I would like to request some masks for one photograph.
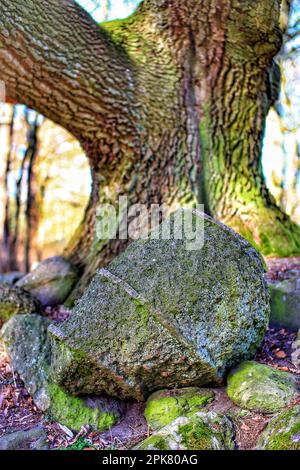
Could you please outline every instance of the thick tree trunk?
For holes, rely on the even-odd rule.
[[[84,269],[83,283],[98,266],[105,264],[127,244],[123,240],[104,241],[96,238],[96,208],[105,202],[117,206],[119,196],[127,196],[130,204],[166,203],[172,208],[204,202],[207,211],[239,231],[259,247],[264,254],[292,255],[300,252],[300,230],[275,205],[265,186],[261,168],[260,157],[266,115],[278,88],[278,71],[273,59],[281,44],[279,25],[280,0],[187,0],[145,0],[130,18],[97,26],[87,14],[71,0],[28,0],[25,5],[22,0],[0,0],[0,79],[5,80],[9,96],[27,104],[65,127],[79,139],[90,160],[93,176],[93,192],[84,220],[68,250],[68,256]]]

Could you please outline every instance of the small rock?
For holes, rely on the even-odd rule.
[[[4,435],[0,439],[0,450],[47,450],[49,447],[47,441],[47,435],[45,430],[40,425],[31,429],[24,431],[19,431]]]
[[[9,320],[13,316],[17,314],[25,314],[36,313],[40,311],[41,307],[39,301],[36,299],[29,293],[18,287],[3,283],[0,283],[0,320],[5,321]]]
[[[257,450],[300,450],[300,405],[297,405],[290,408],[271,419],[258,441],[257,446]]]
[[[300,327],[300,279],[296,277],[295,277],[281,281],[269,283],[271,313],[270,320],[271,323],[278,326],[282,326],[294,330],[298,330]]]
[[[6,283],[12,285],[14,284],[22,278],[25,274],[25,273],[17,271],[13,271],[15,272],[11,272],[0,274],[0,283]]]
[[[43,306],[52,306],[61,304],[66,300],[78,278],[78,272],[68,261],[61,257],[58,256],[47,259],[42,262],[31,272],[19,280],[16,285],[30,292],[39,299]]]
[[[52,382],[50,374],[51,344],[47,332],[47,328],[50,322],[41,315],[19,315],[14,317],[6,323],[1,330],[0,337],[11,359],[15,371],[17,371],[24,382],[27,389],[32,396],[35,403],[48,417],[76,431],[80,431],[82,426],[89,425],[99,431],[106,430],[113,426],[124,413],[125,405],[118,400],[105,397],[91,397],[79,398],[66,393],[63,389]]]
[[[235,436],[233,424],[226,416],[218,414],[214,412],[197,412],[193,416],[185,417],[180,417],[138,445],[135,449],[138,450],[233,450],[235,446],[234,438]]]
[[[157,391],[148,398],[145,413],[145,417],[150,428],[154,430],[160,429],[173,421],[180,416],[185,416],[198,411],[203,408],[214,399],[214,392],[204,389],[193,387],[188,388]]]
[[[280,410],[289,404],[294,397],[298,394],[298,389],[295,377],[291,374],[277,370],[271,367],[251,361],[246,361],[239,365],[236,369],[232,371],[228,378],[227,393],[230,399],[237,405],[243,408],[264,413],[274,413]]]

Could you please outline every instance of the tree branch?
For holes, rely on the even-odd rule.
[[[134,102],[131,64],[125,53],[114,45],[107,32],[100,28],[86,12],[72,0],[0,0],[0,79],[5,81],[9,98],[33,108],[63,126],[88,145],[97,140],[95,136],[100,128],[111,126],[115,131],[115,137],[118,138],[119,128],[117,122],[122,114],[128,122],[132,122],[131,102]]]

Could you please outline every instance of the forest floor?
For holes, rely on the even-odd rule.
[[[43,414],[35,405],[18,374],[14,371],[7,355],[0,345],[0,437],[5,434],[20,430],[26,430],[41,423],[47,432],[50,449],[60,448],[92,450],[103,449],[129,449],[149,435],[147,424],[143,416],[144,404],[134,403],[128,403],[124,419],[109,431],[97,433],[84,426],[77,435],[61,424],[46,420]],[[270,327],[265,336],[262,346],[258,351],[255,360],[280,370],[289,372],[297,377],[300,385],[300,366],[292,363],[292,346],[298,333],[282,328]],[[270,416],[250,411],[246,416],[238,418],[236,425],[236,440],[237,448],[242,450],[253,449],[260,434],[270,419]],[[300,258],[281,259],[268,260],[268,270],[267,277],[273,281],[285,279],[295,275],[300,278]],[[225,387],[211,389],[215,392],[215,399],[208,408],[211,410],[227,413],[234,412],[237,407],[228,399]],[[69,312],[61,307],[55,309],[47,308],[45,314],[56,321],[64,321],[68,316]],[[300,403],[300,395],[295,402]]]

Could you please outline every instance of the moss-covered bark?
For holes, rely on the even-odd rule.
[[[90,203],[84,220],[68,250],[69,258],[85,269],[84,280],[99,266],[108,263],[127,243],[122,240],[108,241],[98,240],[95,234],[96,208],[103,203],[117,204],[118,196],[127,196],[130,203],[166,203],[172,208],[204,202],[208,212],[236,229],[259,247],[264,254],[292,255],[300,252],[300,231],[275,205],[265,186],[260,161],[265,118],[270,105],[275,99],[278,86],[278,71],[273,59],[281,44],[279,25],[280,0],[212,0],[144,0],[133,15],[125,20],[109,22],[99,26],[72,0],[11,1],[2,0],[0,7],[0,78],[6,82],[9,96],[34,108],[65,127],[79,139],[90,160],[93,176],[93,189]]]

